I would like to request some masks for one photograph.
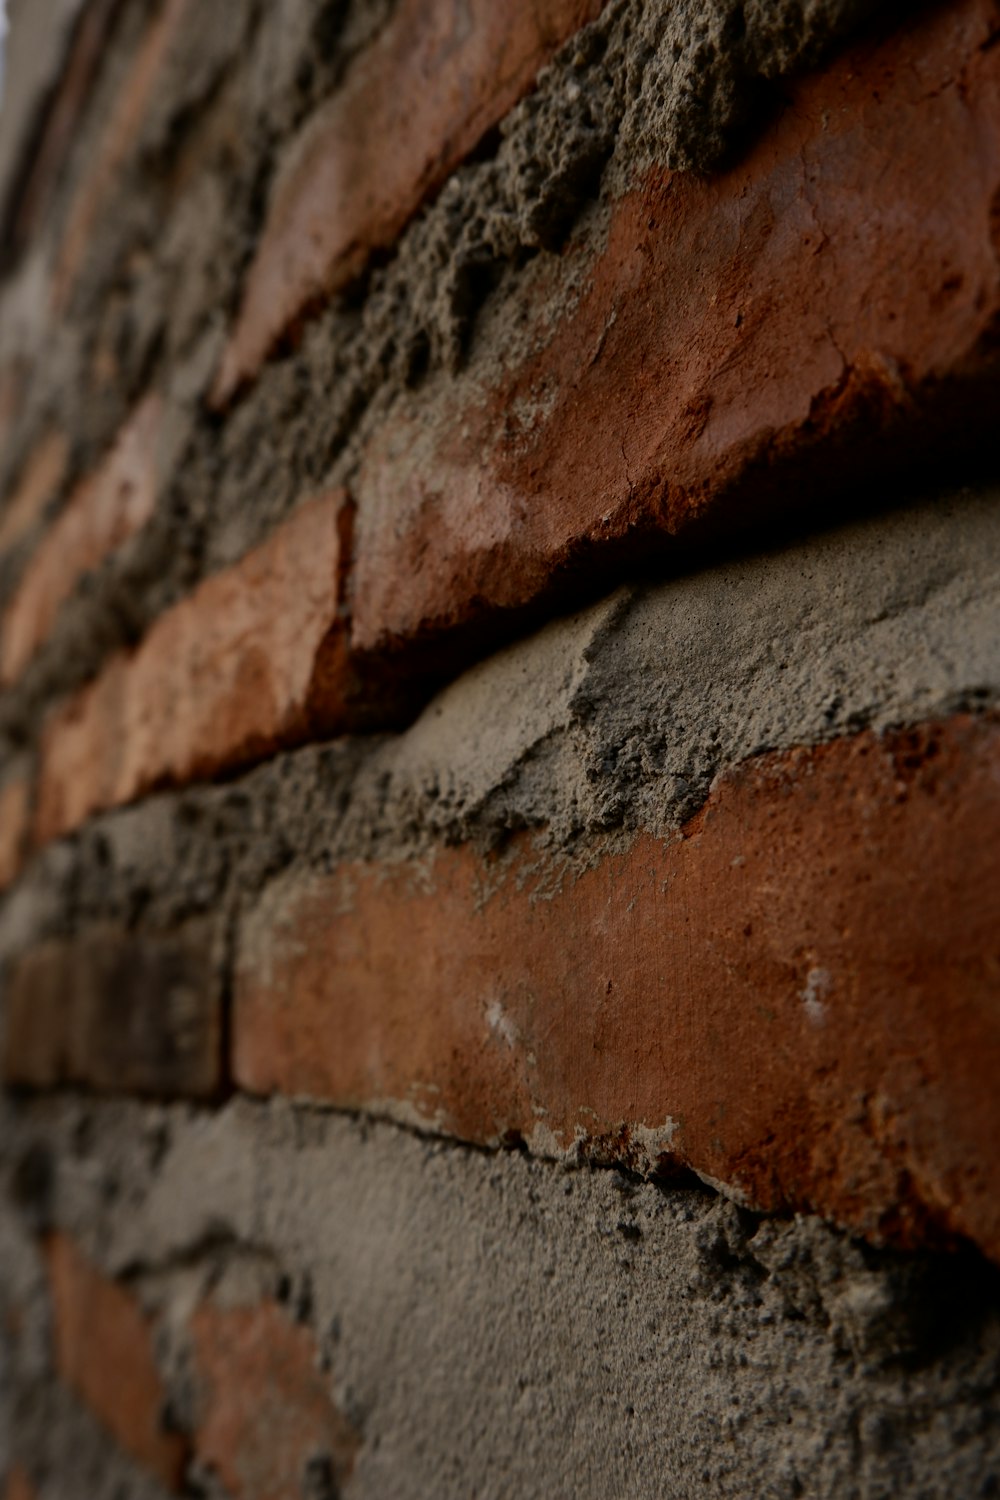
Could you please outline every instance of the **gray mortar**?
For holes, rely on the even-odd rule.
[[[48,1100],[0,1118],[0,1169],[17,1223],[0,1238],[0,1307],[16,1296],[28,1327],[0,1390],[11,1446],[30,1463],[41,1457],[51,1478],[41,1500],[113,1493],[78,1472],[80,1435],[99,1440],[52,1390],[43,1359],[45,1307],[30,1231],[57,1226],[72,1233],[106,1271],[124,1276],[160,1325],[159,1354],[174,1420],[190,1418],[193,1394],[183,1332],[187,1310],[207,1291],[230,1304],[275,1294],[314,1333],[333,1398],[361,1435],[361,1449],[343,1500],[579,1497],[875,1500],[879,1497],[983,1497],[995,1494],[1000,1471],[1000,1298],[996,1273],[979,1262],[876,1254],[813,1218],[762,1221],[707,1191],[642,1184],[614,1172],[569,1171],[512,1154],[491,1155],[288,1105],[236,1103],[211,1116],[189,1110]],[[124,1495],[152,1493],[126,1483]]]
[[[0,907],[0,959],[31,942],[104,917],[167,927],[201,911],[231,912],[292,860],[325,867],[342,858],[409,858],[444,840],[497,849],[518,829],[529,829],[554,862],[582,866],[610,846],[625,846],[640,829],[666,836],[702,805],[716,774],[756,753],[1000,705],[1000,491],[945,495],[790,546],[656,585],[627,589],[496,654],[443,690],[405,734],[342,741],[285,755],[225,785],[187,789],[94,820],[73,838],[45,850]]]
[[[0,324],[21,306],[38,307],[18,336],[20,348],[47,351],[34,373],[26,414],[0,465],[0,488],[6,488],[44,424],[54,419],[74,437],[74,472],[91,464],[149,380],[169,387],[188,436],[152,527],[129,551],[108,561],[63,609],[54,634],[24,678],[0,706],[0,749],[31,743],[47,704],[92,676],[111,649],[129,644],[204,574],[225,565],[262,539],[305,492],[352,477],[365,438],[400,392],[467,359],[477,381],[487,386],[541,335],[524,331],[522,313],[543,286],[553,328],[578,297],[605,234],[609,204],[653,163],[706,171],[747,140],[766,109],[765,86],[817,62],[849,31],[894,8],[889,0],[823,0],[775,5],[723,0],[612,0],[597,22],[571,40],[502,123],[493,155],[465,164],[403,234],[386,265],[375,267],[310,325],[299,351],[271,363],[220,426],[201,406],[220,351],[226,319],[234,315],[282,144],[320,99],[327,97],[391,11],[389,0],[307,0],[262,10],[247,0],[233,24],[204,22],[182,34],[162,89],[94,239],[70,316],[49,327],[43,302],[8,284]],[[236,159],[223,145],[205,153],[188,191],[165,218],[163,188],[187,141],[215,109],[238,121],[242,146]],[[20,272],[41,289],[68,202],[65,183],[47,235]],[[106,72],[119,76],[135,43],[137,7],[128,5]],[[88,373],[98,344],[113,351],[119,370],[116,386],[102,390]],[[80,133],[91,151],[111,87],[106,77]],[[31,551],[29,541],[0,571],[0,608]],[[578,253],[563,261],[558,252],[572,230]]]

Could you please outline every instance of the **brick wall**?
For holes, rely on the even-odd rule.
[[[179,0],[13,0],[8,85],[0,115],[0,1474],[5,1498],[591,1496],[989,1496],[1000,1482],[1000,655],[1000,504],[995,459],[1000,303],[1000,10],[994,0],[818,0],[806,6],[648,0],[312,0],[206,7]]]

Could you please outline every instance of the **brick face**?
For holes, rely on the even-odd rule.
[[[209,1302],[197,1307],[191,1325],[199,1403],[196,1443],[199,1461],[217,1474],[234,1500],[277,1500],[307,1492],[304,1481],[308,1470],[328,1474],[334,1495],[351,1472],[358,1439],[332,1401],[327,1378],[318,1370],[316,1345],[308,1329],[292,1324],[278,1306],[266,1301],[254,1306],[221,1307]]]
[[[100,215],[134,143],[165,62],[187,10],[188,0],[161,0],[154,10],[121,90],[113,104],[94,158],[74,197],[61,238],[53,283],[53,305],[57,315],[66,309],[79,271],[100,221]]]
[[[160,784],[181,783],[236,767],[334,724],[342,707],[343,678],[339,619],[341,494],[337,491],[304,503],[268,540],[232,567],[208,578],[195,592],[159,619],[133,655],[114,658],[93,683],[52,715],[43,740],[36,833],[42,841],[69,831],[93,811],[127,802]]]
[[[936,1227],[966,1236],[1000,1256],[1000,1215],[991,1144],[1000,1128],[995,1080],[1000,1063],[1000,932],[996,920],[999,724],[959,717],[909,734],[858,738],[756,759],[719,780],[706,808],[675,842],[641,836],[627,853],[607,855],[556,888],[525,847],[507,870],[464,849],[440,851],[430,867],[353,865],[331,876],[288,876],[273,887],[243,928],[235,993],[233,1070],[240,1085],[258,1094],[278,1090],[354,1107],[414,1109],[429,1124],[479,1143],[518,1134],[567,1147],[581,1134],[597,1153],[628,1159],[647,1141],[741,1190],[757,1205],[809,1207],[862,1230],[912,1244]]]
[[[27,844],[30,824],[30,784],[24,776],[10,778],[0,788],[0,892],[13,881],[20,869]]]
[[[64,434],[54,430],[41,439],[28,458],[15,486],[7,498],[0,514],[0,555],[10,550],[40,518],[60,487],[67,465],[68,447]]]
[[[995,209],[1000,186],[1000,50],[990,45],[996,15],[993,0],[923,8],[902,32],[854,47],[823,72],[800,82],[773,125],[733,167],[707,178],[656,171],[613,205],[606,247],[590,271],[579,308],[552,331],[543,304],[534,333],[542,349],[499,384],[483,388],[472,378],[435,384],[401,401],[371,443],[358,484],[353,642],[361,652],[394,648],[536,600],[568,573],[600,568],[600,552],[648,556],[651,539],[664,548],[683,535],[743,527],[777,507],[799,507],[838,476],[845,493],[866,479],[879,454],[895,463],[935,437],[934,413],[952,388],[968,446],[988,432],[995,400],[991,372],[1000,299]]]
[[[208,926],[192,926],[172,937],[141,936],[105,926],[71,940],[47,943],[33,949],[14,964],[5,993],[3,1075],[6,1083],[42,1087],[74,1083],[102,1090],[164,1096],[212,1096],[221,1086],[221,1020],[219,986],[213,970],[212,934]]]
[[[128,1290],[104,1277],[64,1235],[51,1236],[46,1250],[53,1307],[56,1359],[60,1377],[72,1388],[126,1452],[157,1475],[169,1490],[178,1490],[186,1458],[186,1445],[180,1435],[163,1430],[162,1414],[165,1392],[153,1358],[153,1328]]]
[[[510,0],[502,6],[486,0],[428,6],[420,0],[402,0],[384,31],[353,67],[344,86],[317,113],[290,148],[272,192],[267,223],[248,277],[242,307],[215,384],[214,401],[224,405],[239,385],[253,376],[274,345],[295,332],[296,325],[315,303],[333,293],[361,269],[372,251],[390,244],[421,203],[530,86],[537,72],[564,40],[598,14],[605,0]]]
[[[50,632],[59,609],[85,573],[91,571],[138,532],[152,516],[156,500],[156,450],[163,406],[157,395],[149,395],[136,408],[101,467],[72,493],[65,507],[36,550],[0,627],[0,677],[7,685],[17,678]]]

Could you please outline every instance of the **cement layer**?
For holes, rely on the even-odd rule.
[[[41,1478],[40,1500],[103,1500],[126,1472],[92,1427],[54,1394],[49,1373],[41,1270],[28,1231],[59,1227],[105,1272],[121,1274],[160,1330],[156,1345],[174,1426],[184,1430],[199,1400],[185,1353],[193,1311],[208,1294],[225,1307],[273,1297],[316,1338],[327,1388],[360,1439],[343,1500],[415,1500],[553,1496],[708,1497],[922,1497],[987,1496],[1000,1462],[1000,1307],[995,1276],[973,1260],[900,1259],[866,1251],[813,1218],[763,1222],[703,1189],[644,1185],[612,1172],[569,1172],[513,1154],[487,1155],[419,1140],[405,1132],[282,1107],[231,1106],[218,1115],[48,1101],[2,1121],[3,1178],[18,1200],[2,1217],[0,1298],[20,1307],[21,1335],[11,1347],[0,1432],[0,1464],[14,1454]],[[288,1493],[298,1493],[304,1476],[288,1475]],[[221,1494],[204,1471],[205,1494]]]
[[[990,707],[1000,701],[1000,504],[994,491],[956,493],[687,577],[627,590],[496,655],[440,693],[406,734],[339,743],[286,755],[230,784],[164,796],[97,820],[69,842],[41,853],[0,907],[0,957],[96,920],[128,918],[158,930],[200,913],[231,910],[289,864],[328,870],[340,859],[412,857],[443,842],[470,841],[480,849],[502,847],[512,832],[529,829],[540,850],[577,866],[589,862],[588,847],[599,834],[605,849],[630,845],[637,831],[668,835],[702,806],[717,773],[756,754]]]
[[[486,383],[524,353],[516,338],[523,311],[544,304],[554,322],[579,297],[587,266],[603,245],[609,204],[646,162],[707,170],[752,136],[771,108],[776,80],[819,62],[841,37],[886,11],[885,0],[822,0],[778,10],[714,0],[709,7],[616,1],[560,53],[480,156],[460,166],[400,237],[386,263],[369,268],[312,320],[300,345],[266,367],[252,391],[222,422],[203,407],[223,350],[227,310],[238,303],[247,256],[261,230],[264,205],[290,138],[321,100],[334,93],[393,9],[377,0],[337,8],[335,26],[300,0],[277,11],[239,6],[236,23],[178,17],[156,76],[160,93],[133,141],[115,146],[120,175],[99,202],[66,317],[54,317],[48,290],[75,202],[60,176],[28,254],[17,263],[0,295],[0,360],[21,382],[0,464],[0,487],[12,485],[36,443],[53,423],[71,433],[76,477],[110,444],[129,404],[153,384],[168,400],[169,476],[157,515],[135,547],[105,565],[64,608],[48,644],[0,708],[0,739],[31,740],[45,703],[83,683],[114,648],[130,643],[201,577],[247,552],[309,491],[353,476],[365,439],[396,399],[435,370],[454,369],[477,343],[476,378]],[[105,66],[82,111],[78,134],[91,158],[100,161],[117,100],[141,45],[139,7],[128,7],[105,50]],[[0,559],[0,599],[13,590],[36,535],[11,558]],[[561,254],[571,232],[577,237],[573,255]]]

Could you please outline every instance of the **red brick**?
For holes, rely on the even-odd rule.
[[[53,281],[53,306],[57,313],[65,308],[78,272],[119,173],[136,139],[142,120],[186,11],[189,0],[160,0],[132,63],[122,90],[114,102],[92,165],[75,195],[63,233]]]
[[[139,934],[104,925],[69,940],[43,943],[14,962],[6,988],[4,1015],[3,1079],[9,1084],[44,1088],[62,1084],[81,1084],[101,1090],[149,1095],[207,1097],[217,1092],[222,1080],[221,999],[213,961],[212,931],[199,923],[171,935]]]
[[[16,484],[6,501],[0,514],[0,555],[10,550],[39,519],[60,489],[66,470],[69,446],[60,432],[52,431],[42,438],[26,461]]]
[[[537,310],[537,355],[488,389],[472,373],[403,398],[371,444],[359,479],[353,640],[365,652],[409,642],[530,604],[565,575],[593,568],[606,584],[613,557],[675,546],[678,538],[749,527],[756,516],[815,504],[819,486],[848,493],[879,464],[898,467],[949,429],[969,448],[995,425],[1000,286],[996,205],[1000,200],[1000,49],[990,45],[998,22],[995,0],[959,0],[954,5],[925,7],[885,41],[857,45],[821,73],[796,83],[779,116],[735,166],[706,178],[655,171],[613,206],[606,246],[591,268],[576,268],[587,288],[576,310],[551,331],[546,303]]]
[[[291,1324],[278,1306],[265,1302],[255,1306],[223,1308],[211,1303],[202,1304],[191,1319],[196,1375],[200,1385],[200,1414],[195,1446],[200,1462],[215,1471],[235,1500],[281,1500],[304,1492],[302,1478],[309,1462],[328,1459],[333,1472],[336,1492],[350,1474],[359,1440],[333,1403],[327,1380],[318,1370],[314,1339],[305,1328]]]
[[[342,687],[343,665],[339,611],[342,492],[334,492],[307,501],[261,545],[231,567],[212,576],[156,622],[134,654],[115,657],[92,684],[53,713],[43,735],[36,835],[42,841],[69,831],[95,810],[128,802],[156,786],[183,783],[247,763],[281,746],[297,743],[336,720]]]
[[[96,472],[78,486],[39,545],[0,626],[0,679],[8,684],[16,679],[50,633],[59,609],[81,579],[138,532],[152,516],[156,499],[156,451],[162,416],[162,403],[157,395],[149,395],[135,409],[109,453]],[[40,479],[46,480],[51,494],[55,458],[49,456],[45,473],[26,476],[35,484],[29,493],[32,503],[42,498]]]
[[[15,776],[0,785],[0,891],[10,884],[18,874],[26,851],[30,826],[31,785],[25,776]]]
[[[579,1138],[591,1152],[628,1161],[672,1121],[671,1154],[768,1208],[809,1207],[861,1231],[911,1244],[939,1230],[966,1236],[1000,1260],[1000,1179],[994,1147],[1000,1131],[1000,837],[1000,722],[960,717],[910,733],[859,737],[755,759],[719,779],[702,814],[672,841],[641,835],[626,853],[605,854],[573,881],[522,844],[514,861],[483,860],[467,848],[441,850],[430,864],[350,865],[332,874],[283,876],[247,917],[240,941],[234,1003],[234,1075],[253,1093],[288,1092],[352,1108],[415,1110],[428,1124],[473,1142],[495,1142],[515,1133],[568,1148]]]
[[[153,1355],[153,1327],[132,1295],[88,1262],[69,1238],[56,1234],[47,1243],[47,1259],[53,1305],[57,1369],[61,1378],[72,1388],[124,1450],[157,1475],[170,1490],[178,1490],[186,1461],[186,1444],[179,1435],[163,1431],[161,1416],[165,1394]]]
[[[274,188],[264,232],[248,276],[241,311],[220,368],[212,399],[223,405],[241,383],[254,376],[264,359],[313,307],[357,274],[374,248],[390,245],[422,202],[531,85],[539,69],[568,37],[598,14],[605,0],[469,0],[429,6],[421,0],[401,0],[393,18],[352,68],[342,88],[309,121],[289,151]]]

